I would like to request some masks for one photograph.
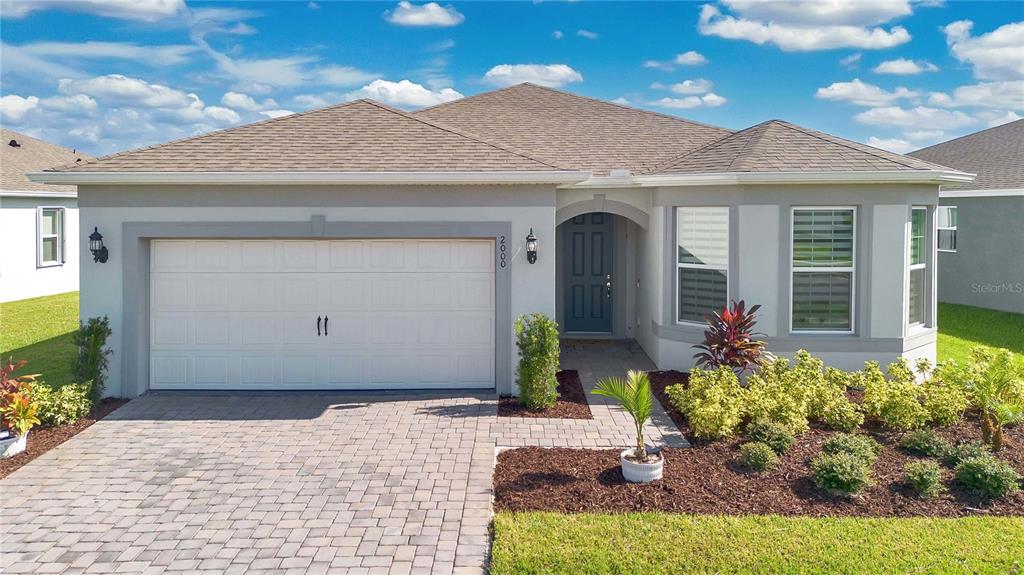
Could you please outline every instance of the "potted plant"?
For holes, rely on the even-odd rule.
[[[618,377],[609,377],[599,381],[593,393],[614,399],[620,403],[625,411],[631,415],[634,421],[636,433],[636,447],[623,450],[620,455],[620,463],[623,475],[627,481],[635,483],[647,483],[663,478],[664,457],[658,452],[650,450],[645,446],[643,431],[645,423],[650,419],[653,407],[653,402],[648,375],[642,371],[629,370],[625,380]]]
[[[31,387],[36,375],[13,376],[13,372],[25,365],[27,361],[22,361],[16,364],[11,359],[0,367],[0,458],[10,457],[26,450],[28,433],[32,426],[40,422],[37,416],[38,405],[31,397]]]

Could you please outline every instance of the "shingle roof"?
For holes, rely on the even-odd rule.
[[[655,168],[650,173],[664,174],[679,173],[753,172],[820,172],[918,170],[946,170],[940,166],[805,128],[780,120],[770,120],[722,138],[701,148],[682,155]]]
[[[351,102],[104,157],[94,162],[66,167],[67,171],[174,172],[256,172],[299,171],[322,172],[393,172],[414,171],[437,172],[516,171],[550,171],[558,168],[520,152],[483,141],[477,137],[423,118],[419,118],[369,100],[357,100]]]
[[[79,159],[84,161],[94,159],[90,156],[7,129],[2,129],[2,141],[0,141],[0,191],[20,191],[60,193],[76,192],[76,185],[52,185],[30,181],[25,173],[40,171],[51,167],[70,164]],[[17,147],[9,145],[12,140],[17,142]]]
[[[1024,189],[1024,120],[1019,120],[971,134],[910,153],[910,156],[950,166],[960,170],[977,174],[975,181],[970,184],[942,186],[946,190]]]
[[[419,111],[415,115],[458,127],[493,142],[529,151],[534,156],[561,166],[590,171],[597,175],[604,175],[615,169],[627,169],[635,173],[643,172],[669,159],[730,134],[730,130],[689,121],[677,117],[633,108],[530,84],[520,84],[511,87],[465,98]]]

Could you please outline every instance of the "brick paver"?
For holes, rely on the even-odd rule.
[[[326,395],[297,393],[276,395],[204,395],[152,394],[139,398],[1,481],[0,573],[481,573],[487,559],[492,472],[496,448],[523,445],[564,445],[580,447],[630,446],[631,423],[622,411],[591,395],[594,421],[497,418],[494,394],[457,395],[425,394]],[[562,367],[579,369],[586,388],[603,375],[651,364],[634,344],[566,345]],[[654,444],[686,444],[660,409],[647,435]]]

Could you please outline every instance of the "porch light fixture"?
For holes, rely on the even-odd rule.
[[[103,236],[98,231],[98,227],[94,227],[94,232],[89,235],[89,248],[94,258],[94,262],[103,263],[107,262],[108,258],[108,250],[103,243]]]
[[[534,264],[537,259],[537,239],[531,227],[529,234],[526,236],[526,245],[527,259],[530,264]]]

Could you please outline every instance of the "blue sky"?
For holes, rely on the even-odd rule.
[[[951,2],[907,0],[764,2],[753,0],[682,3],[547,2],[464,3],[200,2],[177,0],[0,0],[0,112],[4,126],[96,154],[105,154],[366,96],[409,110],[525,80],[735,129],[775,117],[902,153],[1016,118],[1024,112],[1024,2]]]

